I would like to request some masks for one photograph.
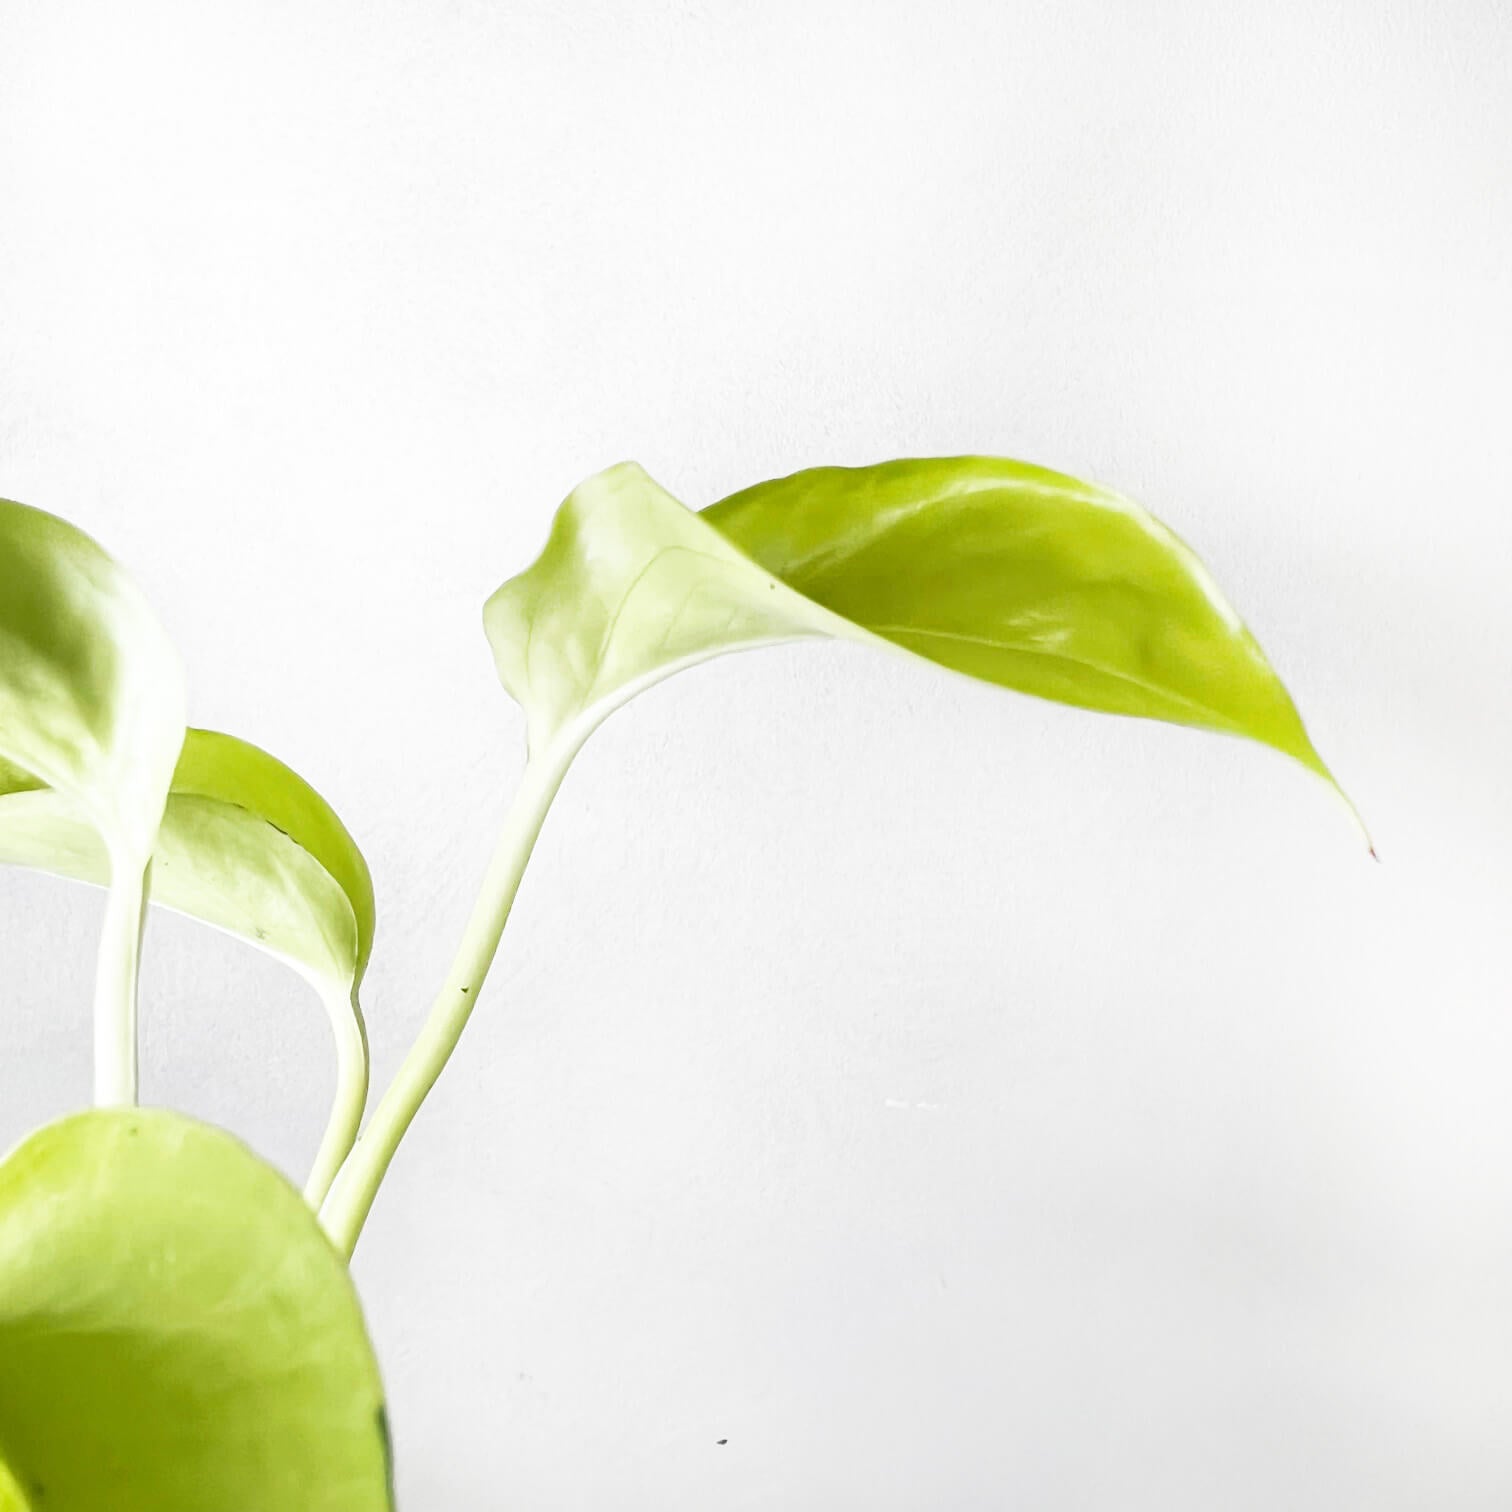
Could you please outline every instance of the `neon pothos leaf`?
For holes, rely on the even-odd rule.
[[[111,890],[103,933],[96,1010],[98,1096],[105,1101],[132,1101],[135,1094],[135,993],[145,871],[185,730],[182,667],[158,620],[130,579],[94,541],[61,519],[20,504],[0,500],[0,757],[66,797],[99,833],[106,849]]]
[[[1145,717],[1242,736],[1273,746],[1329,781],[1333,780],[1307,735],[1294,704],[1254,639],[1191,549],[1141,507],[1111,491],[1028,464],[989,458],[903,460],[862,468],[818,468],[751,487],[703,511],[703,518],[745,553],[800,592],[891,643],[957,671],[1025,693],[1103,712]]]
[[[0,753],[41,781],[75,799],[114,849],[142,861],[150,854],[169,781],[184,735],[181,665],[160,624],[134,583],[90,537],[55,516],[13,502],[0,500]]]
[[[505,583],[485,605],[484,623],[502,683],[525,711],[532,752],[561,740],[571,744],[639,691],[682,668],[728,651],[805,636],[847,635],[853,627],[778,582],[657,485],[636,463],[623,463],[584,482],[560,506],[544,552],[527,571]]]
[[[0,1165],[0,1459],[31,1512],[369,1512],[391,1508],[387,1441],[380,1378],[347,1270],[300,1195],[231,1136],[164,1110],[87,1112],[37,1132]]]
[[[899,648],[1000,686],[1100,711],[1166,720],[1250,738],[1283,751],[1332,783],[1284,687],[1197,557],[1151,515],[1115,494],[1036,467],[991,458],[895,462],[861,469],[819,469],[754,487],[693,515],[632,464],[622,464],[580,486],[563,504],[542,557],[488,600],[484,622],[503,684],[526,710],[532,752],[555,741],[570,751],[607,714],[643,688],[683,667],[726,652],[803,636],[839,636]]]
[[[353,839],[318,793],[291,770],[261,749],[228,735],[191,728],[179,757],[153,856],[151,900],[219,927],[285,960],[312,983],[330,1014],[337,1047],[337,1091],[332,1117],[310,1178],[307,1195],[317,1205],[356,1136],[367,1094],[368,1057],[357,992],[374,941],[374,898],[368,869]],[[108,860],[92,829],[63,795],[40,786],[17,769],[0,766],[0,859],[95,883],[108,876]]]

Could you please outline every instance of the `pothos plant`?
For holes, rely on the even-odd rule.
[[[0,1512],[366,1512],[393,1506],[390,1443],[379,1375],[347,1264],[401,1138],[451,1055],[482,991],[524,869],[563,775],[588,736],[616,709],[673,672],[728,652],[804,638],[858,640],[1014,690],[1101,712],[1152,718],[1248,738],[1286,754],[1335,787],[1280,679],[1194,553],[1140,507],[1104,489],[1016,461],[962,457],[799,472],[692,513],[631,463],[588,480],[562,504],[541,557],[487,600],[482,616],[502,684],[524,710],[529,758],[452,966],[418,1039],[364,1127],[369,1067],[359,992],[375,934],[373,886],[358,846],[323,798],[278,759],[232,735],[187,727],[181,663],[135,584],[93,540],[59,518],[16,503],[0,502],[0,858],[106,887],[94,1001],[95,1106],[32,1133],[0,1165]],[[335,1101],[303,1194],[230,1134],[175,1112],[137,1106],[137,979],[143,924],[149,902],[187,913],[277,955],[306,977],[329,1015],[336,1047]]]

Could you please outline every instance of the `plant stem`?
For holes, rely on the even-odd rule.
[[[367,1039],[354,987],[346,992],[338,984],[322,987],[322,995],[326,997],[336,1042],[336,1089],[327,1125],[303,1193],[311,1207],[318,1210],[328,1194],[339,1169],[353,1148],[361,1126],[369,1089],[369,1061]]]
[[[135,1106],[138,1094],[137,1004],[138,975],[151,865],[139,870],[112,853],[110,882],[99,944],[94,1003],[94,1058],[95,1104],[100,1107]]]
[[[384,1175],[405,1132],[456,1047],[497,950],[518,887],[547,812],[583,736],[560,738],[539,757],[530,757],[452,965],[421,1032],[338,1175],[321,1212],[321,1220],[337,1249],[350,1258]]]

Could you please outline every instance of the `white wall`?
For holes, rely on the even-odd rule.
[[[535,555],[556,502],[582,476],[631,455],[691,505],[798,466],[980,449],[1078,471],[1136,495],[1196,545],[1269,650],[1380,843],[1375,867],[1320,784],[1257,747],[1042,705],[857,649],[791,649],[710,665],[650,694],[595,737],[560,797],[464,1050],[404,1149],[359,1253],[358,1275],[389,1380],[406,1509],[1159,1510],[1505,1509],[1512,1501],[1512,800],[1512,424],[1512,20],[1502,0],[1361,0],[1240,7],[1197,3],[386,3],[313,5],[0,4],[0,491],[74,518],[135,568],[187,654],[195,720],[249,735],[299,767],[347,817],[376,873],[381,931],[367,1000],[380,1081],[392,1072],[446,963],[522,755],[520,719],[495,684],[478,620],[485,594]],[[321,1126],[331,1073],[320,1010],[296,981],[229,941],[168,917],[153,924],[145,983],[147,1096],[219,1119],[299,1175]],[[56,882],[0,877],[0,1144],[88,1098],[88,976],[98,898]]]

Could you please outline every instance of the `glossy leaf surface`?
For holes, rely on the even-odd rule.
[[[998,686],[1099,711],[1157,719],[1249,738],[1282,751],[1332,783],[1282,682],[1196,555],[1151,515],[1114,493],[1028,464],[985,458],[954,458],[811,470],[750,488],[695,516],[629,463],[584,483],[561,507],[542,558],[494,594],[484,613],[501,681],[526,710],[532,749],[570,728],[580,734],[640,689],[684,666],[735,649],[801,636],[830,635],[889,645]]]
[[[161,626],[137,587],[89,536],[48,513],[0,499],[0,756],[73,800],[105,838],[112,851],[145,865],[184,734],[184,697],[181,665]]]
[[[703,511],[703,517],[740,549],[799,592],[889,642],[957,671],[1025,693],[1102,712],[1145,717],[1241,736],[1272,746],[1332,782],[1287,692],[1256,642],[1193,551],[1142,508],[1112,492],[1042,468],[996,458],[903,460],[863,468],[819,468],[754,486]]]
[[[332,1121],[311,1176],[310,1196],[318,1201],[355,1136],[367,1093],[367,1049],[356,993],[372,947],[375,919],[372,883],[365,862],[351,836],[319,794],[288,767],[257,747],[223,733],[189,730],[177,765],[153,855],[151,900],[216,926],[282,958],[311,982],[329,1011],[337,1046],[338,1086]],[[92,828],[66,796],[41,786],[18,769],[0,767],[0,859],[85,881],[105,882],[108,860]]]
[[[34,1512],[385,1512],[391,1505],[386,1427],[378,1372],[347,1270],[297,1192],[229,1135],[165,1111],[132,1109],[84,1113],[36,1133],[0,1165],[0,1456]]]
[[[679,669],[728,651],[807,636],[865,634],[787,588],[649,478],[638,465],[625,462],[590,479],[572,493],[558,511],[545,551],[528,570],[503,585],[485,605],[484,624],[502,683],[525,710],[532,753],[561,736],[571,742],[639,691]]]

